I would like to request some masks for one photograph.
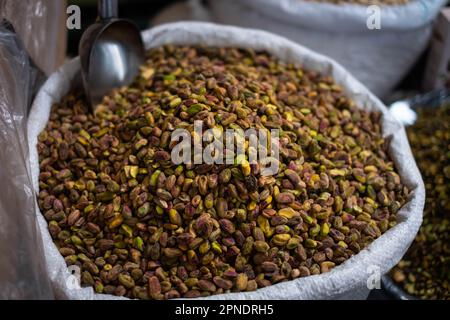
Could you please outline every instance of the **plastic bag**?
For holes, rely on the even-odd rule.
[[[28,53],[39,68],[49,75],[64,62],[66,51],[67,28],[65,28],[66,22],[66,9],[67,5],[65,0],[29,0],[25,1],[9,0],[0,0],[0,18],[5,18],[10,21],[19,35]]]
[[[27,113],[38,72],[30,64],[29,58],[16,34],[2,25],[0,27],[0,172],[0,180],[2,184],[0,195],[0,299],[49,299],[53,297],[49,280],[47,276],[41,238],[38,233],[35,211],[36,200],[31,180],[31,176],[27,137]]]
[[[447,0],[428,0],[412,1],[406,5],[380,7],[380,30],[369,30],[366,23],[372,11],[367,11],[368,6],[351,4],[339,5],[298,0],[209,0],[212,21],[227,24],[260,29],[276,33],[286,37],[311,49],[331,57],[343,65],[359,80],[378,96],[385,97],[404,77],[428,45],[432,30],[432,23]]]
[[[381,102],[341,66],[327,57],[320,55],[284,38],[262,31],[197,22],[181,22],[163,25],[143,32],[143,39],[147,49],[165,44],[204,45],[223,47],[227,46],[246,47],[266,51],[285,61],[299,63],[309,69],[332,75],[335,79],[355,101],[362,108],[381,111],[383,115],[383,134],[391,139],[390,153],[405,184],[413,191],[409,200],[398,213],[398,224],[375,241],[368,247],[328,273],[306,277],[273,285],[251,292],[232,293],[211,296],[207,299],[363,299],[367,297],[369,290],[367,283],[371,276],[387,273],[401,258],[413,240],[421,224],[425,193],[423,182],[410,150],[404,129],[392,116]],[[38,190],[39,166],[37,148],[37,137],[45,127],[48,120],[52,104],[60,100],[76,82],[80,67],[80,59],[76,58],[65,65],[48,79],[34,101],[28,123],[29,144],[34,188]],[[48,272],[54,287],[60,297],[72,299],[124,299],[104,294],[94,294],[92,287],[76,288],[70,280],[71,276],[48,231],[47,223],[41,213],[37,211],[41,235],[45,245],[45,256],[47,260]]]

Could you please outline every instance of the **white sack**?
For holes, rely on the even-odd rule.
[[[252,292],[234,293],[213,296],[208,299],[365,299],[369,291],[366,284],[374,266],[380,268],[380,275],[388,272],[401,258],[413,240],[421,223],[425,195],[423,182],[410,150],[404,129],[399,123],[395,121],[381,102],[337,63],[284,38],[262,31],[195,22],[181,22],[160,26],[143,32],[143,38],[147,48],[155,47],[170,43],[190,45],[204,44],[222,47],[226,46],[249,47],[259,50],[266,50],[282,60],[301,63],[307,68],[330,74],[343,86],[348,94],[364,109],[379,110],[383,113],[383,134],[392,138],[390,152],[397,166],[403,181],[413,192],[408,202],[398,213],[399,224],[374,241],[369,247],[328,273],[311,276],[281,283]],[[52,104],[59,101],[68,91],[80,68],[78,58],[67,63],[57,72],[49,78],[34,101],[28,122],[28,134],[34,189],[38,192],[38,181],[39,169],[37,149],[37,137],[47,123]],[[64,261],[51,239],[46,222],[39,210],[37,214],[39,220],[40,232],[44,242],[47,268],[57,296],[72,299],[112,299],[118,297],[102,294],[94,294],[92,288],[70,289],[69,273]]]
[[[360,81],[378,96],[385,97],[400,82],[417,60],[428,45],[432,30],[432,23],[446,0],[413,0],[408,5],[394,6],[382,6],[380,14],[381,30],[368,30],[367,25],[368,14],[367,6],[351,4],[338,5],[298,0],[210,0],[211,13],[212,21],[220,23],[260,29],[276,33],[286,37],[311,49],[331,57],[343,65]]]

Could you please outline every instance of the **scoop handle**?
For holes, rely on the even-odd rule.
[[[98,14],[100,19],[102,20],[106,20],[116,18],[118,17],[118,0],[98,0],[97,5],[98,3]]]

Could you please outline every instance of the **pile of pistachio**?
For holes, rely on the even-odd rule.
[[[53,106],[47,126],[39,136],[38,146],[40,167],[38,203],[54,241],[67,264],[80,266],[82,285],[93,287],[96,292],[143,299],[161,299],[196,297],[233,292],[249,291],[298,278],[327,272],[359,252],[396,223],[396,213],[408,199],[409,191],[402,183],[388,154],[388,142],[382,138],[380,113],[365,111],[357,107],[330,77],[307,71],[298,65],[280,61],[266,53],[231,48],[185,47],[167,46],[149,50],[147,60],[134,84],[108,95],[93,116],[80,93],[72,93]],[[271,176],[261,176],[260,164],[244,160],[232,165],[184,164],[174,165],[170,156],[172,148],[171,133],[177,128],[193,129],[194,120],[202,120],[204,127],[222,131],[231,128],[280,129],[279,173]]]
[[[392,278],[403,287],[405,291],[414,296],[426,299],[450,299],[450,105],[444,105],[438,108],[420,108],[418,112],[418,121],[407,130],[412,150],[423,177],[426,189],[426,196],[423,223],[415,240],[405,256],[391,272]]]
[[[368,5],[402,5],[407,4],[411,2],[411,0],[308,0],[306,1],[322,2],[336,4],[349,4]]]

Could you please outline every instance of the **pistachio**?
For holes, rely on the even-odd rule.
[[[218,287],[223,289],[227,290],[231,289],[233,285],[232,281],[224,279],[224,278],[217,276],[216,275],[213,279],[214,284]]]
[[[276,201],[281,204],[289,204],[295,201],[295,196],[291,193],[285,192],[283,193],[279,193],[276,197]]]
[[[253,245],[254,245],[255,250],[258,252],[267,252],[269,250],[270,246],[266,242],[262,241],[255,241]]]
[[[155,276],[151,276],[148,281],[149,295],[154,299],[160,299],[162,298],[161,291],[161,287],[159,279]]]
[[[240,291],[242,291],[246,290],[248,282],[248,277],[245,273],[241,273],[237,275],[236,280],[236,289]]]
[[[284,208],[278,211],[278,215],[279,215],[288,219],[292,219],[293,217],[300,216],[299,212],[297,212],[293,209],[289,207],[285,208]]]
[[[128,275],[122,274],[121,273],[118,277],[119,282],[125,287],[129,289],[134,287],[135,283],[133,279]]]
[[[199,279],[197,286],[202,290],[212,292],[216,291],[216,286],[212,282],[208,280],[202,280],[204,279],[200,280]]]
[[[291,238],[292,237],[288,234],[278,234],[274,236],[273,236],[272,240],[273,244],[278,246],[282,246],[286,245]]]

